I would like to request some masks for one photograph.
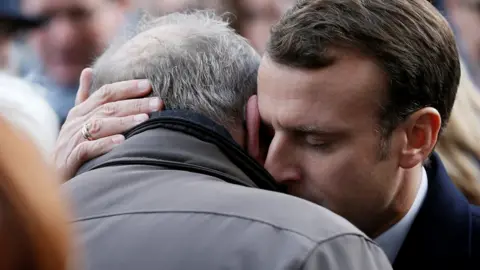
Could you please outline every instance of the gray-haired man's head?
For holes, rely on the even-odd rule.
[[[94,77],[92,89],[99,89],[102,85],[120,81],[135,79],[148,79],[152,84],[154,94],[162,98],[167,109],[186,109],[201,113],[223,125],[230,127],[238,126],[243,117],[243,109],[249,97],[256,93],[256,81],[260,57],[245,39],[235,33],[226,22],[209,12],[197,12],[191,13],[174,13],[158,18],[152,18],[146,17],[129,35],[125,35],[116,40],[96,62],[93,67]]]

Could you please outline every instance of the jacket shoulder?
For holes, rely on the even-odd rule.
[[[249,220],[270,225],[277,228],[304,236],[314,242],[319,242],[329,238],[344,234],[354,234],[362,237],[366,237],[363,233],[344,218],[322,207],[302,199],[281,193],[273,192],[226,183],[210,176],[181,171],[163,171],[162,175],[155,170],[146,170],[143,166],[137,167],[130,166],[126,168],[116,168],[115,171],[108,168],[92,171],[79,176],[63,185],[64,189],[72,199],[79,219],[86,217],[108,215],[112,213],[153,212],[178,211],[194,213],[208,213],[213,215],[228,216]],[[128,170],[128,177],[118,171]],[[130,181],[133,176],[141,181]],[[111,177],[102,177],[108,174]]]
[[[321,244],[314,248],[310,254],[304,262],[302,269],[306,270],[323,269],[366,269],[373,270],[380,269],[385,270],[392,269],[392,266],[381,248],[371,242],[360,239],[356,236],[352,235],[343,235],[342,237],[334,238],[329,241]]]
[[[248,216],[267,222],[279,227],[302,234],[316,242],[320,242],[326,239],[337,237],[343,235],[354,235],[367,238],[364,234],[344,218],[323,207],[302,199],[289,195],[261,190],[246,189],[239,187],[232,187],[232,193],[240,192],[237,196],[242,197],[244,196],[248,198],[250,207],[255,208],[253,211],[245,211],[241,214]]]
[[[144,166],[130,167],[117,169],[129,172],[120,174],[107,169],[88,172],[63,186],[74,200],[76,225],[80,230],[86,246],[86,256],[91,263],[97,265],[108,265],[110,269],[130,269],[131,261],[151,262],[152,270],[161,265],[166,269],[370,269],[391,269],[383,266],[387,260],[379,247],[346,220],[330,211],[312,203],[289,195],[229,184],[209,176],[181,171],[161,171],[148,169]],[[109,177],[99,177],[108,173]]]

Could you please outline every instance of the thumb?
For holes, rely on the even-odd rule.
[[[79,88],[77,92],[75,103],[75,105],[77,105],[84,102],[89,96],[89,91],[92,81],[93,76],[93,72],[91,68],[85,68],[82,72],[80,76]]]

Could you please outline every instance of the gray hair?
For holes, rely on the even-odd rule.
[[[234,32],[226,22],[212,12],[202,11],[196,11],[189,13],[173,13],[156,18],[146,15],[130,34],[120,36],[95,63],[93,67],[94,78],[92,86],[93,91],[106,84],[121,81],[135,79],[148,79],[152,84],[154,95],[161,97],[165,104],[166,109],[185,109],[201,113],[222,125],[231,126],[237,124],[243,119],[243,109],[249,97],[256,93],[258,68],[260,61],[260,57],[245,39]]]

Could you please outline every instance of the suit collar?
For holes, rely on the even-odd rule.
[[[395,224],[389,229],[374,240],[381,246],[387,256],[391,263],[393,263],[408,234],[413,223],[421,208],[426,197],[427,192],[428,188],[428,180],[427,174],[424,168],[422,168],[422,173],[421,182],[418,188],[415,200],[407,213],[400,221]]]
[[[433,154],[430,159],[430,163],[426,168],[429,183],[426,198],[407,236],[394,264],[394,269],[410,269],[414,264],[417,265],[416,260],[430,263],[434,262],[444,266],[453,259],[457,261],[462,258],[467,260],[470,249],[470,209],[468,201],[465,198],[457,189],[451,181],[440,159],[437,154]]]

